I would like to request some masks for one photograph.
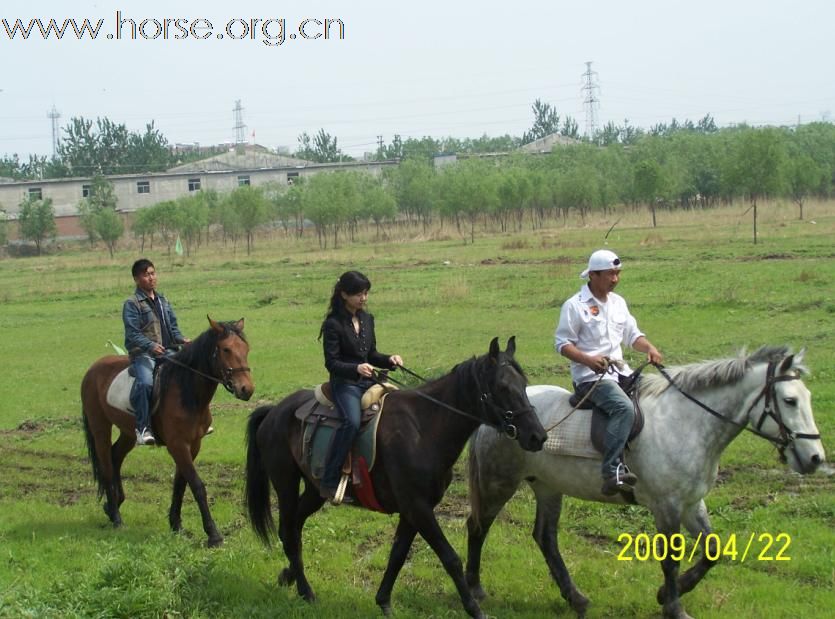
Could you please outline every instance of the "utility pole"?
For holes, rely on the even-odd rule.
[[[246,126],[243,121],[243,109],[241,104],[241,100],[236,100],[234,110],[233,108],[235,125],[234,124],[235,134],[235,144],[236,148],[242,148],[245,143],[245,132]]]
[[[381,160],[383,157],[383,148],[384,144],[382,135],[378,135],[377,137],[378,149],[378,156]]]
[[[591,70],[592,61],[586,63],[586,71],[582,76],[584,80],[582,88],[584,92],[584,99],[583,103],[585,112],[586,134],[589,140],[594,140],[597,129],[597,120],[596,115],[600,100],[598,94],[599,86],[597,82],[597,72]]]
[[[46,116],[51,120],[52,140],[52,148],[53,158],[57,159],[58,155],[59,141],[59,132],[58,121],[62,115],[57,110],[54,104]]]

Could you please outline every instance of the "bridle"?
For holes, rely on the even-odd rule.
[[[693,402],[712,415],[730,424],[752,433],[772,443],[778,450],[781,460],[785,461],[785,450],[790,447],[799,459],[795,446],[795,441],[799,439],[816,440],[821,438],[821,434],[814,434],[795,432],[784,423],[776,391],[776,384],[785,381],[800,380],[800,375],[795,373],[776,376],[777,360],[768,363],[765,385],[746,411],[747,419],[759,401],[763,399],[763,410],[754,428],[750,427],[716,411],[689,394],[683,391],[665,371],[661,364],[655,364],[661,375],[686,398]],[[778,426],[778,436],[774,436],[764,433],[761,429],[767,417],[773,419]]]
[[[413,390],[416,394],[424,399],[462,416],[466,417],[480,424],[484,423],[496,429],[512,440],[516,440],[518,436],[518,430],[514,420],[525,414],[535,414],[535,409],[530,405],[519,411],[507,410],[496,403],[491,392],[482,388],[474,362],[471,374],[479,393],[477,400],[480,409],[481,417],[466,412],[439,400],[417,389]],[[400,369],[423,382],[428,382],[423,377],[403,366],[396,366]],[[405,388],[410,388],[406,384],[388,375],[385,379]],[[499,362],[499,367],[510,365],[508,361]],[[379,384],[383,382],[377,378],[371,378]]]
[[[235,395],[233,379],[235,373],[251,372],[250,368],[245,366],[237,367],[220,367],[219,358],[220,347],[217,344],[211,356],[211,362],[218,370],[221,376],[220,378],[203,372],[180,361],[173,357],[164,357],[164,362],[173,364],[188,370],[206,379],[221,385],[230,393]]]

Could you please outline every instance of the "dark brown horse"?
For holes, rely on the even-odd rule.
[[[547,436],[525,393],[526,378],[514,358],[515,339],[509,339],[506,351],[501,352],[496,338],[491,342],[488,354],[460,363],[450,373],[419,388],[394,392],[389,395],[378,427],[376,460],[370,476],[378,502],[386,513],[399,513],[400,517],[386,570],[375,600],[387,616],[391,612],[390,599],[394,583],[415,537],[419,533],[436,553],[455,584],[467,612],[474,617],[484,617],[466,584],[460,559],[443,534],[434,512],[452,479],[452,468],[472,432],[483,423],[496,427],[531,452],[541,449]],[[258,408],[250,416],[247,441],[246,500],[250,521],[257,535],[268,545],[275,530],[271,510],[270,481],[278,496],[279,520],[278,533],[290,565],[279,576],[279,583],[290,585],[295,581],[300,597],[313,602],[315,596],[303,570],[301,535],[305,520],[324,505],[315,482],[301,467],[302,428],[293,413],[313,397],[312,391],[303,390],[290,395],[275,406]],[[299,496],[301,478],[305,481],[304,492]]]
[[[200,450],[201,441],[212,421],[209,405],[219,383],[241,400],[248,400],[253,393],[254,387],[247,361],[249,347],[243,333],[244,319],[234,322],[217,322],[209,318],[210,328],[159,367],[160,399],[157,411],[152,418],[153,430],[158,442],[165,444],[176,465],[169,519],[172,530],[179,531],[181,527],[181,507],[187,483],[199,507],[209,546],[221,545],[223,539],[211,517],[205,487],[195,469],[194,462]],[[99,496],[105,495],[104,510],[114,526],[121,526],[120,506],[125,499],[120,470],[125,457],[135,446],[135,419],[133,415],[108,404],[106,394],[114,378],[130,364],[127,356],[107,356],[96,361],[85,374],[81,386],[81,394],[86,441]],[[112,428],[115,424],[121,433],[111,446]]]

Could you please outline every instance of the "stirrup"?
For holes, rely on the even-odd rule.
[[[343,473],[341,477],[333,498],[330,502],[334,505],[338,505],[342,503],[345,496],[346,491],[349,478],[349,475]]]

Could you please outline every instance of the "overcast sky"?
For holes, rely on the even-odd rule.
[[[720,126],[738,123],[785,125],[832,118],[835,110],[835,53],[832,41],[835,5],[831,0],[700,0],[614,0],[578,1],[484,0],[480,2],[365,0],[195,2],[191,0],[108,1],[2,0],[0,14],[0,154],[52,154],[51,120],[46,115],[55,105],[62,125],[74,116],[107,117],[139,132],[152,120],[170,142],[212,144],[235,141],[234,102],[241,100],[247,141],[295,150],[299,134],[324,129],[337,138],[343,151],[356,156],[376,148],[377,136],[439,137],[519,136],[532,125],[531,105],[538,97],[585,127],[583,76],[588,60],[595,74],[598,125],[626,120],[644,128],[676,118],[698,120],[709,112]],[[8,31],[19,18],[27,27],[31,19],[81,19],[104,20],[96,39],[78,40],[70,29],[62,39],[43,40],[36,28],[25,41],[20,33],[11,41]],[[132,40],[129,21],[116,33],[116,10],[143,28],[148,39]],[[342,20],[345,38],[332,26],[328,37],[311,38],[324,31],[324,19]],[[253,39],[245,38],[243,22],[258,19]],[[276,45],[281,18],[286,19],[283,45]],[[152,19],[160,23],[170,20],[166,41]],[[306,19],[305,32],[307,41],[296,33]]]

